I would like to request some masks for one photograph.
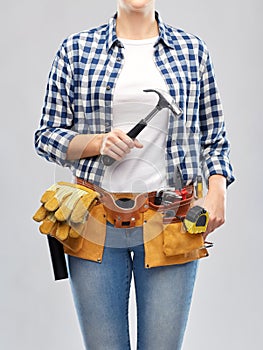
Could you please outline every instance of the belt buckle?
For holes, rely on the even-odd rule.
[[[136,218],[132,217],[131,217],[130,221],[122,221],[120,216],[118,216],[114,221],[114,226],[117,228],[131,228],[135,227],[136,222]]]

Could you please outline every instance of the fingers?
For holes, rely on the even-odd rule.
[[[143,148],[143,144],[142,144],[136,139],[134,139],[134,146],[137,148]]]
[[[204,208],[208,211],[209,215],[209,220],[206,232],[204,234],[204,238],[206,238],[208,234],[209,234],[219,227],[223,225],[225,221],[225,195],[215,189],[210,188],[205,198],[204,204]]]
[[[203,234],[204,239],[206,239],[206,237],[216,229],[224,224],[225,221],[224,218],[220,217],[212,216],[210,215],[206,231]]]
[[[130,153],[131,149],[135,147],[138,148],[142,148],[143,146],[137,139],[133,140],[122,131],[118,129],[115,129],[107,134],[106,133],[101,146],[100,153],[103,155],[107,155],[116,160],[121,160],[126,154]]]

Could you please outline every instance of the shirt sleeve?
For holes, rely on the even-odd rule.
[[[66,156],[69,143],[78,133],[70,129],[74,126],[73,122],[74,114],[73,104],[74,98],[74,84],[73,75],[64,45],[62,44],[53,62],[49,76],[41,119],[39,128],[35,133],[35,147],[38,154],[51,161],[63,166],[70,166],[71,162],[66,160]]]
[[[200,107],[199,111],[201,139],[201,160],[204,176],[207,181],[210,176],[216,174],[223,175],[227,180],[227,186],[231,184],[234,180],[232,168],[229,157],[230,148],[230,144],[227,138],[223,113],[222,106],[215,78],[213,66],[209,55],[208,55],[201,78],[200,93]]]

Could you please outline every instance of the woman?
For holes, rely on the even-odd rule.
[[[176,188],[175,179],[176,168],[182,174],[182,187],[193,186],[201,166],[208,188],[204,206],[209,213],[210,219],[204,237],[224,223],[225,213],[226,187],[234,180],[228,156],[229,144],[226,138],[222,109],[209,54],[204,43],[194,36],[164,24],[155,9],[155,1],[137,0],[118,0],[117,13],[106,25],[71,36],[63,42],[54,61],[50,75],[40,128],[36,133],[36,148],[39,154],[49,160],[71,168],[77,182],[86,186],[93,186],[109,193],[155,193],[161,188]],[[69,253],[68,260],[72,288],[86,349],[130,349],[128,321],[128,300],[132,272],[135,281],[138,321],[138,349],[181,349],[195,280],[198,257],[177,263],[166,263],[166,257],[152,268],[145,268],[146,245],[142,222],[130,227],[130,221],[118,226],[115,221],[107,220],[107,232],[102,259],[97,263],[78,254]],[[177,119],[167,108],[155,116],[145,129],[135,140],[127,136],[129,129],[152,110],[158,101],[158,95],[142,91],[154,88],[161,89],[173,97],[182,113]],[[102,155],[112,157],[116,162],[110,167],[105,166]]]

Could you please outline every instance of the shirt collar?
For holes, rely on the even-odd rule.
[[[115,15],[109,19],[108,28],[108,39],[106,42],[106,46],[108,52],[114,45],[115,45],[119,42],[118,37],[117,39],[116,28],[116,23],[117,13],[115,13]]]
[[[158,44],[161,40],[167,47],[171,48],[174,48],[174,44],[173,41],[170,36],[167,26],[166,26],[158,12],[155,12],[155,17],[157,21],[159,29],[159,37],[157,42]]]
[[[173,42],[170,36],[167,28],[165,24],[162,20],[158,12],[155,12],[155,16],[158,24],[159,30],[159,36],[157,41],[155,45],[162,41],[164,44],[170,48],[174,48]],[[108,28],[108,37],[106,43],[106,47],[108,52],[113,46],[114,46],[119,44],[122,48],[122,45],[118,39],[116,32],[116,23],[117,13],[115,13],[115,15],[109,19]]]

